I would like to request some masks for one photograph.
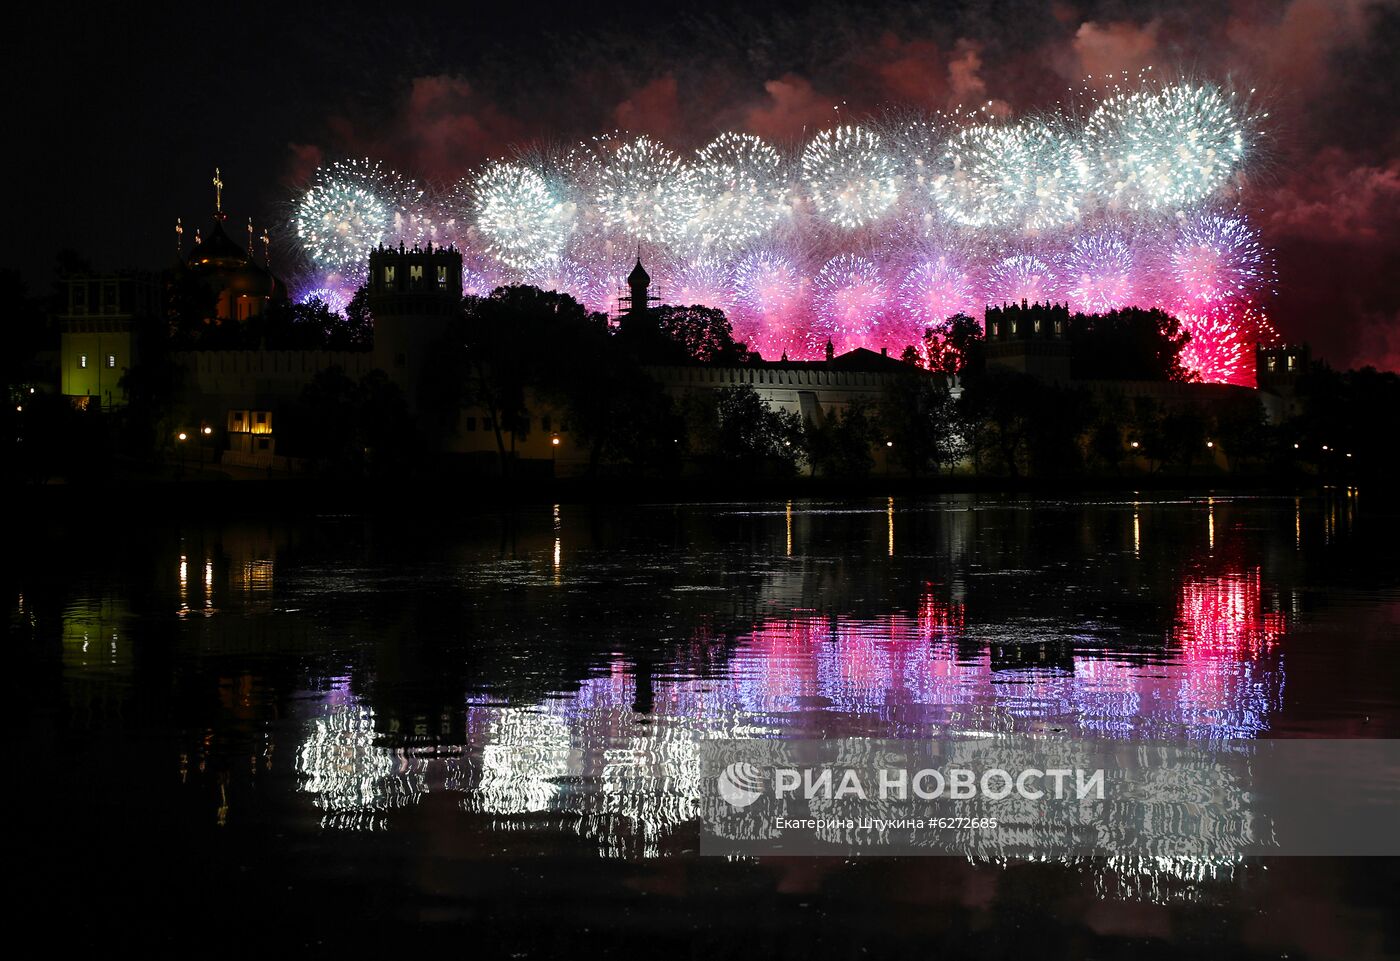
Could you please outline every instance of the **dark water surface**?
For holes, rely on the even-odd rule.
[[[9,638],[20,722],[8,764],[23,922],[66,944],[170,944],[178,950],[360,955],[434,947],[482,956],[657,952],[673,956],[1366,957],[1400,954],[1400,869],[1387,858],[993,864],[950,858],[727,860],[697,857],[698,742],[715,737],[909,737],[958,732],[1059,732],[1099,738],[1400,737],[1400,520],[1394,507],[1342,489],[1324,497],[1143,495],[1066,501],[989,497],[521,509],[515,513],[402,520],[318,516],[295,522],[62,522],[17,544]]]

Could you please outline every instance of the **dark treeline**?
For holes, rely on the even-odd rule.
[[[176,273],[167,287],[168,348],[174,350],[306,350],[352,351],[371,349],[372,345],[372,321],[368,308],[365,288],[361,287],[341,313],[320,300],[314,299],[302,304],[282,298],[271,299],[262,312],[241,321],[217,318],[215,293],[205,280],[187,273]]]
[[[518,471],[512,439],[526,432],[533,411],[550,410],[586,454],[589,475],[650,477],[709,475],[727,480],[798,475],[860,481],[879,469],[916,478],[955,475],[1012,479],[1219,474],[1218,453],[1231,472],[1273,478],[1396,476],[1397,460],[1386,429],[1400,411],[1400,377],[1371,369],[1339,372],[1317,363],[1297,383],[1297,415],[1270,425],[1258,395],[1242,391],[1207,408],[1123,395],[1109,381],[1186,381],[1179,357],[1186,338],[1169,316],[1144,310],[1070,319],[1074,381],[1058,385],[988,364],[979,323],[957,316],[929,332],[922,350],[906,349],[907,366],[877,402],[855,402],[814,422],[768,406],[750,386],[670,395],[646,368],[709,363],[740,365],[759,362],[735,338],[724,313],[706,307],[659,307],[613,324],[562,294],[509,286],[483,298],[467,297],[411,401],[379,371],[354,380],[337,367],[321,372],[278,415],[278,448],[324,476],[425,476],[447,469],[439,450],[451,443],[465,408],[485,411],[501,476]],[[101,478],[136,464],[171,467],[181,453],[172,439],[192,425],[197,405],[174,353],[194,349],[364,349],[371,345],[373,320],[360,293],[342,318],[321,304],[278,304],[242,324],[204,322],[208,310],[171,285],[167,317],[150,319],[142,339],[141,362],[121,380],[129,402],[115,411],[77,411],[60,395],[39,392],[10,407],[15,444],[9,474],[32,481]],[[41,302],[30,299],[19,333],[28,357],[6,356],[12,399],[52,337]]]

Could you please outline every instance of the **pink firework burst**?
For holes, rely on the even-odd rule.
[[[994,303],[1018,303],[1024,300],[1029,303],[1049,302],[1059,294],[1058,278],[1054,271],[1044,260],[1030,254],[1020,254],[1003,259],[989,271],[987,287],[989,300]]]
[[[868,259],[850,254],[842,254],[831,259],[821,269],[814,281],[814,304],[815,320],[811,333],[813,350],[820,352],[829,338],[838,353],[860,347],[880,347],[884,331],[881,326],[888,304],[888,290],[876,265]]]
[[[1088,313],[1105,313],[1138,303],[1133,252],[1126,240],[1116,233],[1107,232],[1075,238],[1065,261],[1064,291],[1072,307]]]
[[[970,271],[945,256],[939,255],[916,263],[905,275],[899,289],[901,305],[905,314],[921,333],[923,328],[933,326],[957,314],[975,316],[980,306],[977,286]]]
[[[733,290],[729,268],[717,260],[702,258],[682,265],[675,270],[664,290],[663,297],[666,303],[678,306],[701,305],[719,309],[728,313],[733,307]]]
[[[776,358],[785,353],[796,354],[803,341],[797,332],[802,323],[808,279],[789,257],[774,251],[766,250],[751,253],[736,264],[733,274],[735,310],[732,318],[736,339],[747,344],[765,357]]]
[[[1253,340],[1249,328],[1253,325],[1248,311],[1229,306],[1215,305],[1199,309],[1181,310],[1175,313],[1184,330],[1191,337],[1181,353],[1181,364],[1205,382],[1254,386]]]
[[[1267,285],[1268,271],[1266,257],[1253,227],[1242,217],[1208,213],[1189,219],[1180,229],[1172,246],[1168,261],[1169,284],[1175,298],[1198,306],[1245,300]]]

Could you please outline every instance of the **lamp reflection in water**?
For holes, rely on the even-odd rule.
[[[561,586],[562,582],[562,539],[561,532],[562,528],[561,509],[560,504],[554,504],[552,514],[554,538],[552,562],[554,587]]]

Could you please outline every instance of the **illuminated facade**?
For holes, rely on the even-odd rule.
[[[161,310],[160,286],[154,274],[138,272],[69,276],[60,282],[65,294],[63,311],[58,318],[60,330],[60,392],[82,407],[94,403],[106,408],[124,405],[126,396],[119,380],[136,362],[138,350],[138,330],[142,321],[158,317]]]

